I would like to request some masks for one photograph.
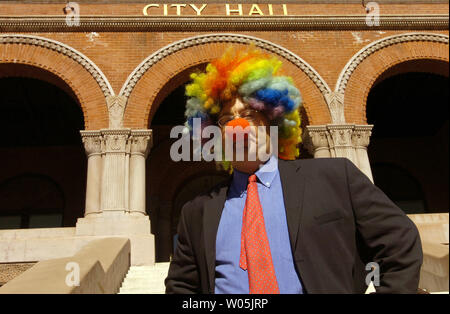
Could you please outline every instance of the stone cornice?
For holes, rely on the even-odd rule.
[[[144,31],[219,31],[230,30],[254,31],[317,30],[449,30],[449,15],[380,15],[380,26],[367,26],[365,15],[321,15],[305,16],[277,16],[255,17],[223,16],[175,16],[80,16],[80,26],[67,26],[65,16],[0,16],[0,32],[70,32],[103,31],[129,32]]]
[[[296,4],[300,2],[303,4],[328,4],[332,3],[337,4],[361,4],[364,0],[258,0],[257,3],[280,3],[278,4],[291,3]],[[437,4],[448,3],[448,0],[377,0],[378,3],[395,4]],[[101,5],[108,4],[106,5],[125,3],[149,3],[148,0],[78,0],[77,3],[85,3]],[[67,3],[67,0],[7,0],[8,3],[20,3],[43,4]],[[219,3],[247,3],[250,1],[242,0],[212,0],[214,1],[208,1],[212,4]],[[185,3],[185,0],[158,0],[153,3]],[[204,0],[190,0],[189,3],[204,3]],[[365,0],[366,3],[370,0]]]

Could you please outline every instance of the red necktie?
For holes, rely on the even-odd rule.
[[[252,174],[248,179],[247,196],[243,214],[243,220],[241,236],[240,268],[248,271],[249,285],[249,290],[251,294],[278,294],[279,291],[273,264],[268,240],[265,228],[263,213],[258,194],[256,179],[256,175]]]

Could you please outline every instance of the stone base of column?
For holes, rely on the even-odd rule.
[[[78,237],[84,237],[88,236],[97,237],[119,236],[129,238],[131,243],[131,265],[135,266],[142,265],[153,265],[155,262],[155,243],[154,236],[151,232],[149,216],[137,216],[123,213],[114,215],[90,215],[84,218],[79,218],[76,225],[75,234]]]

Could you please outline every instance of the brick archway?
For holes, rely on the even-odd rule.
[[[108,111],[105,98],[110,95],[114,95],[112,88],[104,75],[96,65],[92,61],[82,54],[74,49],[62,43],[49,39],[41,37],[28,35],[15,34],[13,35],[4,35],[0,36],[0,63],[17,64],[21,64],[28,65],[48,71],[54,74],[64,81],[72,90],[79,102],[83,112],[86,130],[93,129],[108,128]]]
[[[385,72],[394,67],[403,63],[415,60],[435,60],[449,62],[449,36],[441,34],[415,33],[409,33],[387,37],[372,43],[360,50],[349,62],[343,70],[336,85],[336,91],[344,94],[344,111],[346,123],[366,124],[366,104],[368,95],[375,82],[378,82]],[[434,71],[431,67],[429,71]]]
[[[209,62],[215,58],[219,57],[230,44],[237,45],[247,45],[251,43],[275,55],[285,62],[283,68],[286,75],[291,76],[302,94],[305,108],[310,124],[323,124],[330,123],[331,119],[330,112],[324,98],[324,94],[330,93],[330,89],[326,83],[312,67],[299,57],[285,49],[268,41],[249,36],[236,34],[213,34],[193,37],[176,42],[159,50],[144,60],[130,75],[120,91],[120,96],[127,98],[127,103],[124,118],[124,126],[132,128],[148,128],[151,121],[161,101],[172,91],[187,80],[186,71],[196,66]]]

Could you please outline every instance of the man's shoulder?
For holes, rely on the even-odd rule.
[[[285,161],[285,160],[281,161],[285,166],[295,168],[302,168],[306,169],[310,171],[323,171],[340,170],[344,168],[349,160],[343,157],[338,157],[334,158],[319,158],[301,159]]]
[[[204,207],[205,202],[209,201],[218,197],[226,191],[229,185],[229,180],[226,180],[218,184],[208,191],[205,192],[198,195],[194,198],[183,205],[182,211],[186,214],[191,215],[201,214]]]

